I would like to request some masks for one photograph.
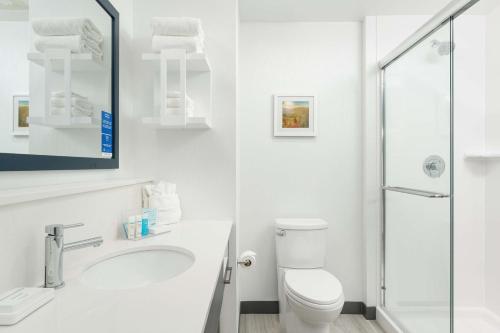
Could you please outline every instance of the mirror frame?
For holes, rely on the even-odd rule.
[[[23,154],[0,153],[0,171],[30,171],[53,170],[77,170],[100,169],[119,169],[119,14],[109,0],[95,0],[111,18],[112,22],[112,60],[111,73],[112,95],[111,99],[112,103],[113,125],[113,155],[112,159],[98,158],[72,157],[43,155]]]

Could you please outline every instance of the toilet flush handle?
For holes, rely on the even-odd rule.
[[[279,236],[284,237],[282,236],[286,236],[286,230],[280,229],[276,231],[276,235]]]

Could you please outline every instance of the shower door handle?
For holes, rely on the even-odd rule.
[[[385,191],[389,191],[403,193],[413,195],[421,196],[429,198],[446,198],[450,197],[450,195],[437,192],[426,191],[420,190],[401,187],[382,186],[384,187],[381,188]]]

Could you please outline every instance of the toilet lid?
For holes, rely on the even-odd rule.
[[[342,285],[336,277],[330,273],[321,269],[297,269],[297,270],[288,270],[285,275],[285,283],[288,290],[298,297],[313,304],[326,305],[335,303],[342,297],[343,293]]]

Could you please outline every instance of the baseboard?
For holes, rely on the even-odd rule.
[[[368,307],[362,302],[358,302],[346,301],[344,304],[341,314],[360,314],[364,316],[366,320],[376,320],[376,307]]]
[[[279,314],[279,301],[241,301],[240,304],[240,314]],[[362,302],[355,302],[345,301],[342,311],[342,314],[359,314],[364,316],[368,320],[376,320],[376,307],[368,307]]]
[[[279,301],[240,301],[240,314],[279,314]]]

